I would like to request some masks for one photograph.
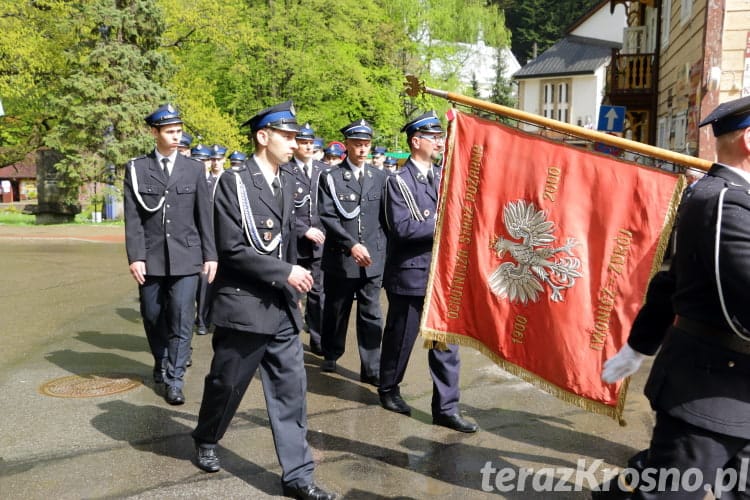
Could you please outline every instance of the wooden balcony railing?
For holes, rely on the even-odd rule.
[[[628,94],[649,94],[654,92],[657,80],[656,55],[652,53],[628,54],[620,54],[618,50],[613,50],[612,59],[608,70],[609,90],[609,95]]]

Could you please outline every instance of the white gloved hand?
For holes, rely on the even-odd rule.
[[[644,360],[647,356],[634,350],[626,343],[615,356],[605,361],[601,376],[602,380],[608,383],[614,383],[636,372],[639,368]]]

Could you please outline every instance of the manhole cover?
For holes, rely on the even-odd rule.
[[[143,383],[139,378],[130,375],[114,374],[90,374],[88,375],[73,375],[55,379],[44,384],[39,389],[41,393],[49,396],[65,398],[78,398],[97,397],[109,395],[127,391],[139,386]]]

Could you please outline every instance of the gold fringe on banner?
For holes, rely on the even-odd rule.
[[[424,338],[441,343],[470,347],[481,352],[504,370],[565,402],[590,412],[607,416],[617,421],[621,426],[625,426],[626,422],[622,417],[624,409],[629,377],[623,383],[621,388],[617,406],[610,406],[596,402],[570,392],[553,384],[533,373],[503,358],[489,349],[476,339],[467,336],[449,333],[422,327],[419,332]]]

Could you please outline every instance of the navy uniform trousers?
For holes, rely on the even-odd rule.
[[[412,296],[387,292],[389,305],[383,339],[380,367],[380,384],[379,392],[399,391],[399,385],[403,380],[407,365],[417,337],[425,296]],[[431,408],[433,416],[454,414],[458,413],[460,358],[459,360],[458,346],[449,344],[447,351],[428,349],[428,364],[433,383],[433,392]]]
[[[184,276],[147,276],[144,284],[139,286],[140,310],[149,346],[157,364],[161,363],[161,367],[164,371],[164,380],[167,385],[182,388],[184,384],[184,377],[187,363],[191,355],[192,319],[195,314],[195,297],[199,274]]]
[[[214,355],[209,373],[206,377],[203,398],[197,426],[191,435],[198,444],[216,444],[224,435],[255,373],[259,369],[271,429],[276,451],[282,470],[282,482],[287,485],[302,486],[311,482],[314,469],[312,455],[306,439],[307,420],[306,401],[306,378],[301,340],[286,311],[280,311],[278,333],[274,335],[248,333],[217,326],[212,338]]]
[[[328,274],[324,282],[325,299],[326,303],[323,313],[323,325],[327,326],[321,338],[321,345],[325,359],[338,360],[344,353],[349,319],[356,293],[356,330],[359,356],[361,361],[360,372],[363,376],[374,376],[378,374],[380,362],[380,346],[382,334],[381,323],[382,314],[379,297],[382,286],[382,276],[366,277],[363,271],[361,278],[349,278]]]

